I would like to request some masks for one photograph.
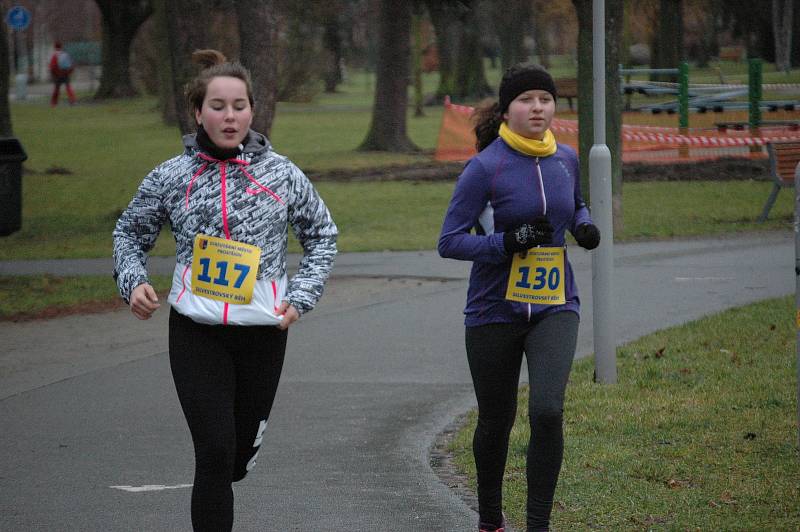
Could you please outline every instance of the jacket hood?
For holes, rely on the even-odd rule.
[[[248,136],[247,143],[244,145],[242,154],[257,155],[267,152],[272,149],[271,142],[262,134],[250,129]],[[183,135],[182,139],[186,153],[201,151],[196,139],[196,133]]]

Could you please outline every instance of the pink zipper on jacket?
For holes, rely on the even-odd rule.
[[[257,194],[260,192],[266,192],[281,204],[286,204],[275,192],[260,183],[245,169],[250,163],[244,160],[235,158],[222,160],[214,158],[198,151],[197,156],[206,162],[194,173],[187,187],[186,193],[185,208],[189,209],[189,198],[191,187],[198,176],[211,164],[219,164],[220,168],[221,200],[221,209],[223,226],[223,230],[226,240],[231,240],[228,222],[227,201],[227,164],[232,164],[237,165],[244,175],[253,183],[257,186],[259,190],[257,190],[247,187],[246,192],[250,194]],[[225,302],[223,309],[223,324],[228,325],[228,319],[229,303]],[[274,281],[272,281],[273,294],[277,295],[277,289]]]

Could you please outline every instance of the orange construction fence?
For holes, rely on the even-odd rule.
[[[709,128],[693,128],[681,131],[676,127],[666,127],[626,124],[622,126],[623,149],[622,158],[624,162],[675,163],[734,157],[753,158],[766,158],[765,144],[772,141],[789,140],[800,140],[800,124],[797,113],[784,117],[792,120],[768,120],[756,131],[749,131],[746,125],[747,111],[743,112],[739,120],[730,120],[731,115],[726,116],[728,121]],[[448,97],[445,102],[443,115],[434,158],[441,161],[460,161],[470,159],[476,152],[476,141],[471,118],[474,108],[451,103]],[[569,145],[578,150],[578,121],[554,118],[551,127],[557,141]]]

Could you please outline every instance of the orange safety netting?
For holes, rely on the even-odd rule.
[[[800,140],[800,111],[781,111],[770,114],[770,120],[764,120],[762,127],[752,133],[747,126],[747,111],[741,112],[728,112],[724,114],[725,122],[720,122],[721,115],[692,115],[692,120],[703,127],[689,128],[682,132],[676,127],[623,124],[623,162],[667,163],[696,161],[731,157],[766,158],[765,144],[772,141],[789,140]],[[459,161],[468,159],[476,153],[476,142],[471,119],[474,108],[466,106],[453,104],[446,98],[435,155],[437,161]],[[554,119],[550,127],[559,143],[567,144],[578,150],[578,126],[576,120]],[[639,113],[638,117],[648,116]]]

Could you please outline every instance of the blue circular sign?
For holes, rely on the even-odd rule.
[[[29,10],[22,6],[13,6],[8,12],[5,20],[9,27],[15,30],[24,30],[29,26],[31,19],[31,14]]]

